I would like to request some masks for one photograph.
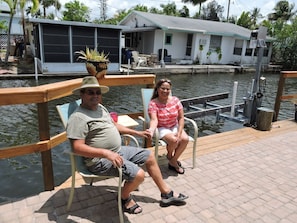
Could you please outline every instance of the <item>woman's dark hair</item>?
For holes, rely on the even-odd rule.
[[[156,84],[154,88],[153,94],[151,98],[151,100],[154,99],[158,97],[158,88],[160,88],[160,86],[164,83],[168,83],[171,87],[172,85],[172,84],[170,80],[168,79],[160,79]]]

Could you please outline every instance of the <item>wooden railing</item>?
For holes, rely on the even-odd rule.
[[[32,103],[37,104],[39,135],[39,142],[30,144],[13,146],[0,149],[0,159],[25,155],[33,153],[40,152],[41,154],[43,172],[44,186],[44,190],[54,190],[54,184],[53,169],[52,162],[51,149],[67,140],[65,131],[50,138],[49,114],[48,102],[52,100],[62,98],[71,95],[73,90],[81,85],[82,78],[79,78],[71,80],[65,81],[34,87],[6,88],[0,88],[0,106]],[[107,75],[105,79],[100,80],[100,85],[113,86],[136,85],[145,85],[145,87],[153,87],[155,83],[155,75],[149,74],[143,75]],[[133,118],[137,118],[139,114],[143,114],[143,112],[138,112],[140,113],[128,114]]]
[[[278,121],[277,120],[280,108],[280,105],[281,101],[286,100],[290,100],[295,99],[297,98],[297,94],[283,95],[284,85],[285,87],[285,80],[288,78],[297,78],[297,71],[282,71],[280,75],[278,86],[278,88],[275,102],[274,109],[275,112],[274,121]]]

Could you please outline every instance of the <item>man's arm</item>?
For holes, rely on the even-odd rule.
[[[96,148],[89,146],[86,144],[84,139],[70,139],[70,142],[73,149],[74,153],[78,153],[77,154],[85,157],[94,158],[94,157],[105,158],[109,160],[114,164],[112,165],[119,167],[123,165],[123,161],[121,156],[119,154],[107,149],[100,148]]]

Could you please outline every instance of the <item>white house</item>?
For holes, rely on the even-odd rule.
[[[250,48],[250,39],[252,30],[250,30],[234,24],[221,22],[163,15],[137,11],[133,11],[118,24],[130,27],[122,32],[125,34],[125,47],[129,49],[138,51],[144,54],[157,54],[161,61],[178,63],[187,61],[191,61],[195,63],[206,64],[226,64],[249,65],[256,65],[258,48]],[[267,47],[264,50],[262,64],[268,64],[270,60],[272,51],[272,38],[266,37],[266,43]]]

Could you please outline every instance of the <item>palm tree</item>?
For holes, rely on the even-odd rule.
[[[250,14],[250,12],[247,12],[243,11],[239,18],[240,19],[238,19],[236,24],[243,27],[250,29],[252,21]]]
[[[166,15],[170,15],[175,16],[178,14],[175,2],[170,3],[166,4],[168,5],[162,4],[159,6],[163,9],[163,13]]]
[[[40,4],[42,5],[43,9],[43,15],[45,19],[47,17],[46,10],[48,7],[53,6],[54,6],[55,10],[58,10],[58,12],[61,8],[61,3],[57,0],[40,0]]]
[[[10,11],[10,17],[8,27],[8,31],[7,46],[5,60],[6,65],[8,62],[8,58],[10,54],[10,46],[11,30],[13,18],[16,12],[17,7],[19,6],[20,9],[22,14],[23,30],[24,34],[25,33],[24,26],[24,8],[27,1],[25,0],[3,0],[3,2],[7,3],[9,7]],[[33,4],[32,11],[36,11],[38,10],[39,2],[38,0],[31,0],[31,1]]]
[[[289,2],[285,0],[282,0],[278,2],[274,8],[275,12],[271,13],[268,15],[268,19],[271,21],[276,21],[279,19],[280,19],[286,22],[290,20],[293,16],[295,13],[293,10],[295,5],[293,4],[289,4]]]
[[[199,4],[199,10],[198,14],[200,15],[202,3],[206,2],[208,0],[182,0],[182,2],[187,3],[191,3],[195,6]]]
[[[251,22],[252,27],[249,28],[254,29],[256,28],[257,20],[261,18],[263,18],[263,16],[260,12],[260,8],[256,8],[256,7],[250,12]]]

